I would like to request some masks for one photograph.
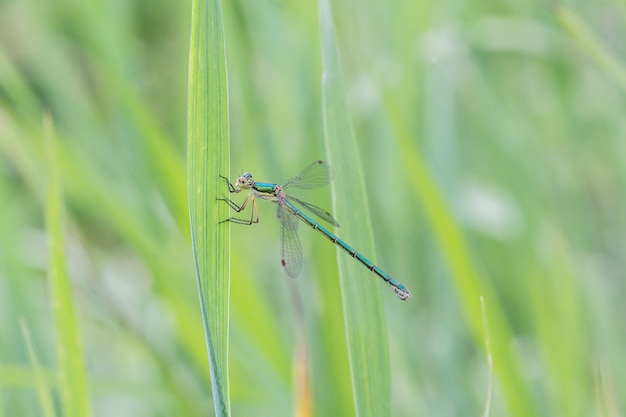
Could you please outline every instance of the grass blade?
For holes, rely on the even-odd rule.
[[[557,19],[568,33],[572,36],[575,41],[579,43],[596,63],[601,68],[610,76],[622,91],[626,91],[626,69],[614,52],[603,46],[591,29],[586,25],[580,17],[562,6],[555,7],[555,14]]]
[[[457,224],[450,210],[430,175],[406,129],[399,119],[399,112],[390,98],[387,102],[390,119],[401,149],[401,163],[409,171],[405,177],[409,179],[407,185],[413,188],[425,210],[425,214],[451,274],[465,317],[477,343],[489,351],[493,359],[493,366],[512,415],[519,416],[536,415],[527,385],[525,385],[518,363],[511,350],[513,343],[513,332],[493,290],[480,275],[472,260],[461,230]],[[485,317],[489,318],[489,346],[484,346],[485,341],[481,300],[486,300]]]
[[[324,132],[328,160],[334,168],[337,181],[332,185],[333,199],[333,212],[342,224],[341,237],[348,242],[353,242],[365,256],[373,256],[374,250],[366,188],[357,145],[353,137],[346,103],[344,83],[341,72],[330,7],[328,0],[319,0],[319,11],[323,76],[322,85]],[[381,284],[376,282],[377,278],[344,253],[341,249],[337,248],[339,271],[344,307],[344,316],[355,407],[357,416],[382,416],[390,414],[390,375],[386,329],[384,323],[380,292]],[[359,216],[354,216],[353,207],[359,207]]]
[[[4,396],[3,391],[4,390],[0,389],[0,417],[4,417],[5,415]],[[0,388],[1,388],[5,385],[3,379],[2,365],[2,361],[0,359]]]
[[[59,387],[64,416],[73,417],[91,416],[91,411],[88,384],[77,313],[71,291],[71,285],[67,272],[65,258],[63,195],[60,174],[59,160],[57,155],[51,117],[47,114],[44,120],[44,138],[46,143],[49,173],[48,190],[46,205],[46,224],[48,231],[49,261],[49,275],[52,306],[56,335]]]
[[[483,414],[484,417],[489,417],[491,409],[493,388],[493,363],[491,351],[491,344],[486,310],[484,301],[484,297],[480,297],[481,306],[482,318],[485,336],[484,337],[484,343],[486,352],[487,368],[488,371],[487,376],[487,390],[485,404],[485,408]]]
[[[33,368],[35,384],[36,389],[40,403],[41,403],[42,415],[46,417],[54,417],[55,415],[53,399],[49,389],[48,383],[35,351],[29,329],[25,321],[23,319],[20,323],[31,363]]]
[[[226,64],[221,5],[220,0],[193,0],[192,13],[189,66],[188,131],[188,193],[193,254],[210,365],[214,404],[217,416],[229,416],[230,405],[227,362],[229,309],[229,227],[218,222],[228,217],[228,206],[218,201],[222,184],[219,176],[229,173],[229,130]]]

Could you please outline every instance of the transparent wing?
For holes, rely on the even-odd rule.
[[[297,175],[286,182],[281,188],[286,189],[289,187],[300,189],[310,189],[322,187],[328,185],[332,179],[333,175],[332,168],[323,161],[319,160],[314,162],[305,168]]]
[[[285,196],[289,201],[294,202],[296,206],[299,206],[312,213],[327,222],[334,226],[339,227],[338,223],[332,216],[329,212],[321,208],[311,204],[303,201],[291,196]]]
[[[298,218],[291,213],[284,205],[278,203],[277,216],[281,224],[281,263],[287,274],[292,278],[296,278],[300,273],[302,268],[303,262],[301,243],[297,234],[298,222]]]

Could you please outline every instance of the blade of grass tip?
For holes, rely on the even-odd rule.
[[[43,416],[48,417],[54,417],[55,415],[53,400],[46,378],[35,352],[29,330],[25,321],[21,319],[20,323],[31,363],[33,367],[35,385],[41,406]]]
[[[581,45],[604,71],[610,76],[623,91],[626,91],[626,70],[624,66],[618,59],[616,55],[602,45],[590,29],[578,16],[561,6],[555,7],[555,14],[558,20],[564,27]]]
[[[367,256],[374,256],[373,234],[371,230],[366,188],[357,146],[353,136],[345,96],[345,89],[342,77],[330,7],[328,0],[318,0],[321,40],[322,69],[323,73],[322,84],[324,135],[328,160],[334,167],[337,180],[332,187],[334,213],[342,224],[341,233],[344,240],[359,245],[359,250]],[[390,376],[387,337],[382,308],[380,284],[373,275],[344,253],[341,249],[337,248],[338,263],[344,310],[344,316],[355,407],[357,416],[384,416],[390,414]],[[356,206],[359,210],[359,215],[355,216],[353,210]]]
[[[57,155],[52,120],[49,114],[44,116],[44,138],[46,146],[49,175],[48,180],[48,189],[46,205],[46,224],[48,232],[50,297],[51,297],[57,349],[59,388],[64,415],[71,417],[83,417],[92,415],[85,364],[78,318],[71,290],[71,285],[67,272],[65,258],[63,192],[61,183],[59,161]]]
[[[220,0],[194,0],[192,6],[189,64],[187,178],[191,235],[195,267],[211,375],[214,404],[217,416],[230,416],[230,404],[227,361],[228,357],[229,287],[229,225],[218,223],[228,217],[228,206],[217,199],[223,195],[219,190],[224,188],[220,175],[229,175],[229,128],[227,79],[224,35]]]
[[[391,124],[398,142],[402,166],[407,169],[407,186],[412,187],[424,208],[425,214],[448,267],[467,321],[473,333],[477,344],[484,346],[480,301],[481,294],[489,305],[488,313],[490,326],[490,349],[493,359],[494,368],[498,376],[511,415],[520,416],[537,415],[527,386],[524,382],[519,363],[512,350],[513,342],[512,330],[492,288],[482,279],[472,260],[461,230],[458,226],[450,210],[429,173],[415,145],[400,118],[400,114],[389,94],[386,94],[386,104]]]

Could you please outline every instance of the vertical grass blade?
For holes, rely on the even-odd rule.
[[[621,90],[626,92],[626,69],[615,53],[601,44],[597,37],[581,18],[564,7],[558,5],[555,9],[555,14],[557,19],[568,33],[577,42],[583,47],[597,65],[605,71],[614,81]]]
[[[51,117],[47,114],[44,120],[44,139],[46,144],[48,165],[48,189],[46,205],[46,224],[48,232],[49,262],[48,270],[57,350],[59,388],[62,408],[66,417],[82,417],[92,415],[85,364],[77,313],[71,291],[71,284],[67,273],[65,257],[63,191],[61,183],[59,161],[57,155]]]
[[[493,366],[511,415],[516,416],[537,415],[518,363],[511,348],[513,344],[513,332],[495,293],[480,275],[472,260],[469,250],[464,240],[463,234],[427,169],[408,133],[399,119],[399,112],[390,99],[387,103],[389,110],[389,116],[401,150],[401,163],[407,170],[407,187],[412,187],[424,208],[425,214],[444,258],[449,268],[465,317],[477,343],[489,351],[493,359]],[[486,304],[484,316],[489,318],[489,346],[484,345],[485,341],[481,300],[484,299]]]
[[[4,417],[5,415],[4,395],[3,391],[4,383],[3,378],[2,363],[1,356],[0,358],[0,417]]]
[[[219,175],[229,175],[229,127],[226,64],[221,5],[219,0],[194,0],[192,6],[189,66],[188,129],[187,179],[192,243],[196,274],[210,367],[214,403],[217,416],[229,416],[230,406],[227,362],[229,310],[229,227],[218,222],[228,217],[227,205],[217,201],[222,184]]]
[[[41,407],[43,417],[55,417],[54,405],[53,400],[46,378],[35,351],[27,324],[23,319],[20,323],[26,346],[33,369],[35,385]]]
[[[482,319],[485,336],[484,337],[484,344],[486,352],[487,366],[487,384],[485,406],[483,414],[484,417],[489,417],[491,409],[493,386],[493,364],[491,350],[491,346],[489,326],[488,322],[486,309],[483,295],[480,299],[481,305]]]
[[[322,72],[322,101],[324,124],[324,135],[329,163],[334,167],[336,179],[332,187],[333,197],[333,210],[342,225],[341,237],[354,245],[366,256],[373,257],[375,253],[371,229],[366,188],[359,155],[359,150],[353,136],[346,101],[344,84],[341,72],[329,0],[318,0],[321,38]],[[384,323],[380,292],[381,284],[377,278],[338,248],[337,253],[344,311],[344,316],[355,407],[357,417],[390,415],[390,375],[386,329]],[[354,214],[355,207],[358,211],[358,216]]]

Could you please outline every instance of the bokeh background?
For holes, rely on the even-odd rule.
[[[393,416],[480,416],[491,398],[491,415],[523,415],[509,404],[499,388],[508,376],[490,373],[486,354],[468,326],[452,264],[412,183],[404,154],[418,154],[459,227],[478,278],[491,289],[513,334],[510,352],[527,394],[523,409],[542,416],[619,416],[625,412],[626,373],[624,321],[626,226],[626,128],[625,3],[607,0],[597,2],[341,0],[332,3],[354,132],[365,171],[377,253],[367,255],[410,288],[414,297],[402,304],[387,288],[383,293],[388,328]],[[67,214],[66,231],[68,266],[78,310],[94,416],[205,416],[213,413],[208,366],[189,240],[185,174],[187,75],[190,2],[99,0],[89,2],[2,0],[0,8],[0,416],[39,416],[43,409],[21,324],[28,328],[37,357],[47,373],[57,412],[55,333],[52,327],[44,205],[48,173],[44,155],[43,113],[51,114],[58,141]],[[230,100],[232,177],[249,170],[261,181],[282,182],[316,159],[323,159],[320,46],[316,2],[265,0],[223,2]],[[272,205],[260,203],[260,225],[231,228],[230,382],[233,416],[286,416],[294,414],[294,341],[300,324],[294,317],[293,287],[279,264],[279,229]],[[315,415],[354,416],[334,248],[317,234],[302,227],[305,267],[296,287],[303,296],[307,341],[312,357]],[[314,192],[309,200],[330,208],[328,192]],[[397,140],[399,129],[411,139],[410,146]]]

